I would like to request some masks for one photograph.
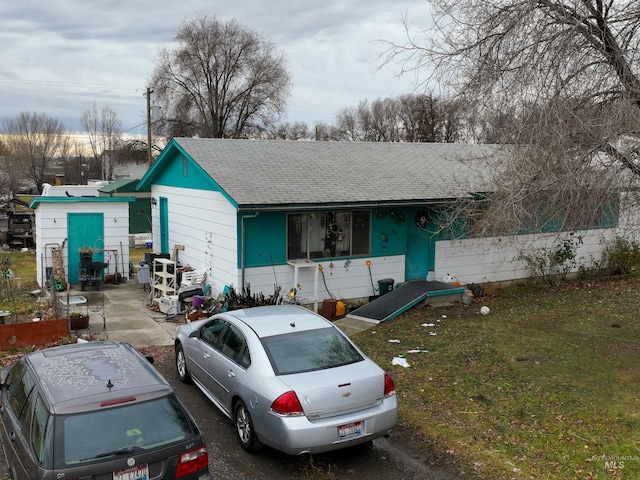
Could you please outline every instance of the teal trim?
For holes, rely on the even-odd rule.
[[[172,139],[152,166],[145,174],[136,187],[136,191],[144,191],[150,189],[152,185],[157,185],[220,192],[234,207],[238,208],[237,202],[219,186],[215,180]]]
[[[428,297],[434,297],[450,295],[455,294],[461,294],[465,291],[464,287],[461,287],[457,288],[453,287],[452,288],[444,290],[440,290],[432,291],[428,292]]]
[[[286,263],[286,212],[262,212],[256,217],[251,214],[238,214],[238,251],[242,252],[242,218],[245,217],[244,223],[245,233],[245,267],[261,267],[275,265],[282,265]],[[242,257],[238,255],[238,268],[242,268]]]
[[[137,199],[133,197],[61,197],[35,196],[29,204],[30,208],[37,208],[38,204],[63,203],[120,203],[122,202],[131,203]]]

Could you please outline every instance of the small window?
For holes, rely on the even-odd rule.
[[[368,255],[370,251],[370,212],[366,210],[359,210],[355,211],[333,211],[292,213],[287,215],[287,259],[307,259],[341,257],[349,257],[355,255]]]
[[[241,359],[241,354],[244,350],[245,342],[242,334],[237,327],[230,325],[223,337],[220,350],[224,355],[236,362],[242,364]]]
[[[45,446],[44,438],[45,438],[49,417],[49,413],[40,396],[38,395],[36,399],[33,418],[32,420],[31,439],[33,450],[39,463],[42,463],[44,458]]]
[[[201,339],[206,343],[214,347],[217,345],[219,338],[227,323],[219,319],[215,319],[205,325],[202,329],[201,335]]]
[[[20,370],[13,368],[8,379],[9,386],[8,389],[8,394],[9,404],[17,419],[21,424],[23,423],[28,411],[28,403],[29,397],[34,389],[34,383],[32,378],[22,363],[15,366]],[[16,375],[12,376],[15,370]],[[25,370],[22,376],[23,370]]]

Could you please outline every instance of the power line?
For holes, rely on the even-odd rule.
[[[128,90],[140,88],[139,86],[123,85],[92,83],[70,82],[45,81],[39,80],[25,80],[21,79],[17,80],[4,79],[0,79],[0,83],[23,85],[46,86],[69,87],[103,88],[119,89],[124,90]]]

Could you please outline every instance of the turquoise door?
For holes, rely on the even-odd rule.
[[[88,247],[95,250],[93,261],[98,262],[102,262],[104,258],[104,213],[68,213],[67,218],[68,246],[68,282],[72,284],[79,283],[80,249],[84,247]]]
[[[169,253],[168,226],[168,201],[166,197],[160,197],[159,205],[160,207],[159,215],[160,215],[159,221],[160,221],[160,253],[164,254]]]
[[[428,218],[425,212],[420,211],[415,213],[415,221],[408,221],[407,230],[407,245],[405,261],[405,278],[407,281],[414,280],[425,280],[429,270],[433,269],[435,261],[435,237],[432,232],[432,225],[420,221],[421,218],[427,219]]]

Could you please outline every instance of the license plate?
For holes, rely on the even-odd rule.
[[[118,471],[113,473],[113,480],[149,480],[148,465],[144,464],[139,466],[124,470]]]
[[[339,438],[345,438],[353,436],[360,436],[362,433],[362,421],[353,423],[341,426],[338,427],[339,431]]]

